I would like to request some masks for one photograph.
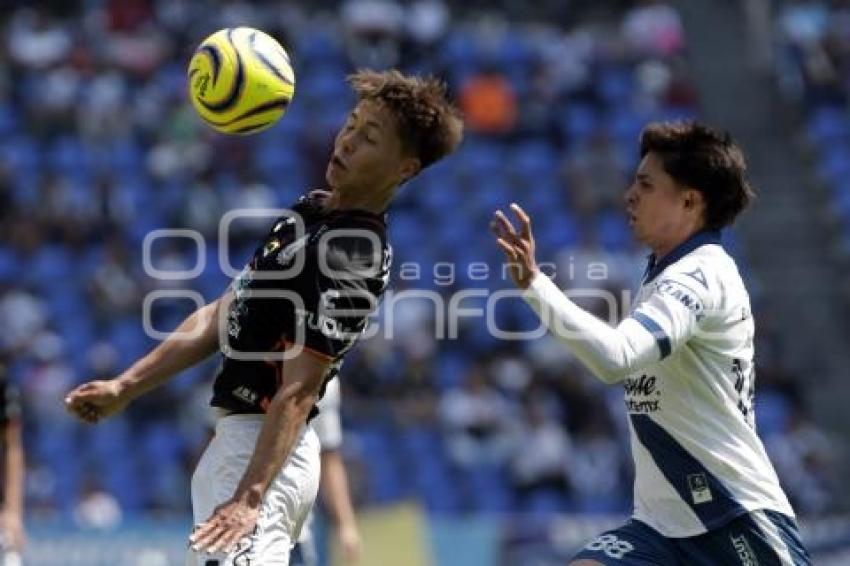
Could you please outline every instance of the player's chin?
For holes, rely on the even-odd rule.
[[[327,185],[331,190],[335,190],[339,186],[342,179],[342,172],[339,168],[334,166],[333,163],[330,163],[327,168],[325,174],[325,178]]]

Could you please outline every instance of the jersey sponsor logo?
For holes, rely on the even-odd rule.
[[[699,473],[695,474],[689,474],[687,477],[687,481],[694,504],[700,504],[710,502],[714,499],[713,498],[705,473]]]
[[[693,272],[685,272],[684,274],[694,279],[701,284],[704,288],[708,289],[707,280],[703,272],[700,268],[696,268]]]
[[[751,546],[745,536],[743,534],[738,536],[730,536],[730,539],[741,562],[740,562],[742,566],[758,566],[759,562]]]
[[[338,321],[324,314],[318,314],[302,309],[295,309],[296,325],[304,326],[315,331],[321,332],[325,336],[334,340],[347,341],[353,341],[362,333],[362,329],[357,331],[347,331],[341,327]]]
[[[638,377],[631,377],[626,379],[624,383],[624,388],[627,395],[640,395],[647,396],[656,393],[656,386],[657,378],[653,375],[642,374]]]
[[[641,376],[627,378],[624,382],[624,390],[627,397],[642,397],[644,399],[636,400],[631,398],[627,398],[625,402],[628,413],[652,413],[660,410],[660,400],[661,392],[657,386],[657,377],[653,375],[642,374]]]
[[[619,560],[623,559],[625,555],[634,550],[634,546],[630,541],[622,540],[615,534],[609,533],[600,536],[586,546],[585,549],[593,551],[602,551],[608,557],[612,559]]]
[[[656,288],[659,293],[672,297],[693,312],[699,318],[703,315],[704,307],[701,301],[695,295],[692,290],[683,284],[671,279],[665,279],[657,283]]]

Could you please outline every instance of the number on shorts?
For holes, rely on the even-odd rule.
[[[628,553],[634,550],[634,546],[629,542],[624,540],[620,540],[616,535],[609,533],[600,536],[586,546],[586,549],[594,551],[603,551],[607,557],[614,559],[622,559]]]

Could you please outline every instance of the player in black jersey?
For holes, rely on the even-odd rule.
[[[191,538],[190,564],[287,564],[290,547],[314,499],[318,481],[318,441],[306,424],[326,382],[337,372],[345,352],[355,343],[386,284],[391,261],[384,215],[400,185],[455,149],[462,136],[462,124],[439,81],[405,76],[396,71],[381,72],[360,71],[348,79],[359,100],[337,136],[326,174],[329,191],[311,193],[276,221],[247,266],[221,298],[193,313],[168,339],[115,379],[87,383],[70,392],[65,402],[70,412],[91,424],[122,410],[128,403],[220,349],[223,361],[215,382],[212,404],[220,411],[215,437],[198,464],[191,486],[196,528]]]

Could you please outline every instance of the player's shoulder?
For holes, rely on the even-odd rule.
[[[740,282],[740,276],[734,261],[719,243],[711,243],[696,248],[669,265],[661,272],[654,283],[657,291],[672,296],[699,314],[707,310],[718,308],[729,286]]]

